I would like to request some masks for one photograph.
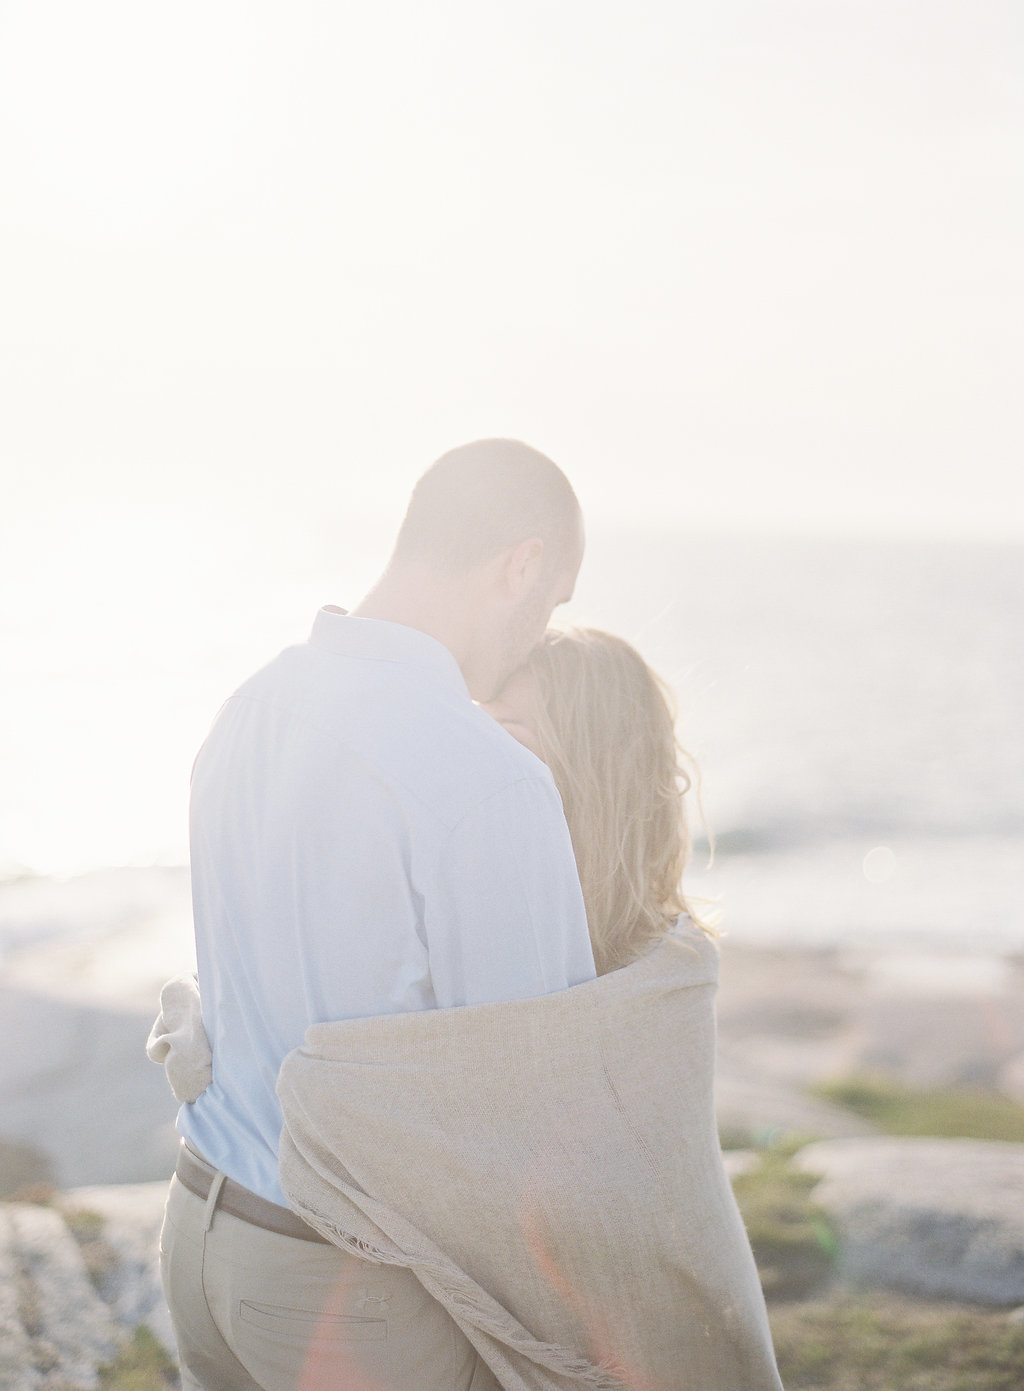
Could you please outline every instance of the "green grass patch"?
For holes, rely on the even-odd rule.
[[[769,1149],[761,1154],[757,1166],[733,1180],[733,1188],[752,1248],[765,1294],[770,1299],[801,1298],[822,1287],[830,1278],[836,1252],[836,1239],[823,1213],[812,1203],[811,1192],[818,1179],[792,1167],[787,1153]]]
[[[786,1157],[790,1157],[806,1146],[826,1137],[818,1133],[776,1125],[763,1127],[755,1127],[734,1123],[720,1126],[718,1130],[720,1147],[723,1151],[736,1150],[754,1150],[760,1153],[767,1151]]]
[[[94,1286],[102,1294],[107,1281],[117,1270],[119,1263],[118,1251],[104,1236],[106,1220],[103,1214],[89,1208],[68,1208],[63,1213],[66,1226],[78,1244],[85,1268]]]
[[[970,1088],[916,1089],[884,1074],[857,1074],[816,1084],[811,1090],[814,1095],[852,1111],[891,1135],[969,1138],[1024,1142],[1024,1106],[996,1092]]]
[[[1019,1391],[1024,1384],[1024,1325],[1005,1313],[962,1306],[917,1302],[889,1295],[840,1295],[823,1301],[771,1305],[769,1313],[781,1378],[788,1391]]]
[[[167,1391],[180,1385],[177,1365],[148,1327],[140,1324],[114,1363],[99,1370],[99,1380],[102,1391]]]

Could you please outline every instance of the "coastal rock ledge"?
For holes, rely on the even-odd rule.
[[[145,1324],[164,1346],[173,1350],[173,1338],[159,1280],[158,1236],[168,1186],[163,1182],[72,1190],[55,1198],[52,1206],[12,1201],[0,1202],[0,1386],[5,1391],[98,1391],[100,1367],[111,1364],[137,1327]]]
[[[833,1223],[839,1237],[838,1276],[849,1283],[902,1290],[919,1296],[995,1306],[1024,1306],[1024,1143],[861,1136],[815,1142],[798,1151],[792,1163],[820,1178],[812,1196]],[[72,1189],[45,1206],[19,1201],[0,1202],[0,1388],[4,1391],[100,1391],[99,1368],[111,1363],[141,1324],[173,1353],[173,1338],[159,1280],[158,1238],[167,1188],[166,1180],[153,1183]],[[757,1159],[736,1153],[726,1156],[733,1177]]]
[[[947,1298],[994,1306],[1024,1306],[1024,1144],[966,1139],[858,1137],[816,1142],[800,1150],[793,1161],[806,1172],[822,1176],[811,1196],[836,1226],[839,1239],[839,1275],[853,1283],[886,1287],[925,1297]]]

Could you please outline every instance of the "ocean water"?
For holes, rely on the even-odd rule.
[[[703,765],[706,809],[719,845],[715,870],[690,875],[690,888],[720,898],[727,930],[746,939],[849,945],[894,950],[902,943],[950,952],[1024,950],[1024,634],[1024,547],[960,543],[666,538],[620,540],[616,568],[629,582],[600,598],[609,624],[636,640],[679,693],[681,735]]]
[[[699,826],[689,890],[719,902],[726,930],[741,940],[965,953],[1024,952],[1024,547],[995,544],[695,536],[605,531],[592,534],[575,599],[563,618],[619,631],[637,644],[677,693],[680,737],[701,764],[704,811],[717,843],[713,868]],[[27,911],[26,883],[114,866],[172,866],[184,860],[188,773],[194,753],[215,710],[239,681],[288,642],[302,640],[320,602],[353,603],[385,555],[382,538],[365,536],[343,554],[314,537],[306,548],[226,545],[180,517],[180,532],[149,532],[138,516],[129,554],[115,524],[76,593],[38,567],[19,604],[5,609],[0,667],[8,713],[0,733],[0,952],[61,929],[60,914]],[[8,560],[8,578],[28,565],[25,552]]]

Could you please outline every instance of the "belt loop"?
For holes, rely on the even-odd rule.
[[[211,1230],[214,1214],[226,1176],[223,1172],[218,1171],[214,1175],[204,1209],[204,1222],[203,1229],[206,1234]]]

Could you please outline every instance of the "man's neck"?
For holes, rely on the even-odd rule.
[[[439,577],[436,572],[411,568],[400,573],[386,572],[377,583],[351,612],[353,616],[401,624],[425,633],[445,645],[461,666],[467,649],[471,620],[465,597],[458,588]]]

